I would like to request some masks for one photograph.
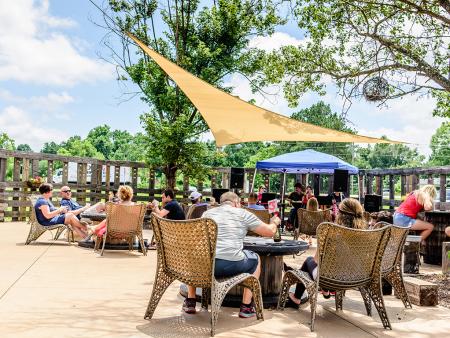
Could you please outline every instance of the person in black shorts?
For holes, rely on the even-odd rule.
[[[185,215],[183,210],[179,203],[174,199],[174,194],[173,190],[169,189],[165,189],[162,194],[162,198],[163,208],[159,210],[159,206],[155,203],[151,203],[148,205],[156,215],[167,219],[176,220],[185,220]]]

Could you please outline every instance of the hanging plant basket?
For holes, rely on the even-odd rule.
[[[383,100],[387,98],[389,94],[389,84],[387,80],[381,77],[374,77],[365,82],[363,89],[363,94],[367,101],[379,101]]]

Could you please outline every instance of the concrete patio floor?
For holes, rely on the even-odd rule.
[[[10,223],[0,223],[0,272],[0,337],[150,337],[161,338],[192,337],[209,337],[209,312],[200,312],[195,315],[186,315],[181,313],[182,298],[178,295],[179,282],[175,282],[168,289],[150,321],[143,318],[152,287],[156,263],[156,252],[151,250],[146,258],[139,252],[109,251],[102,257],[90,250],[67,244],[64,240],[52,241],[48,231],[37,241],[28,246],[23,245],[29,229],[27,223]],[[405,310],[400,300],[392,296],[385,296],[386,306],[393,330],[384,330],[374,308],[373,318],[366,316],[362,300],[358,292],[348,292],[344,302],[344,311],[335,312],[334,300],[326,300],[319,296],[315,332],[311,333],[309,329],[310,307],[299,310],[288,309],[284,311],[264,310],[265,322],[254,319],[239,319],[235,308],[222,308],[217,327],[217,337],[419,337],[450,337],[450,309],[442,307],[416,307]],[[285,257],[291,265],[298,266],[308,254],[298,257]],[[151,232],[146,230],[145,237],[151,239]],[[438,268],[425,267],[429,272]]]

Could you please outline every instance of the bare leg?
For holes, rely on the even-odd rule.
[[[99,202],[94,205],[89,207],[85,212],[89,214],[90,213],[97,212],[95,213],[100,213],[105,211],[105,203],[101,202]]]
[[[422,242],[430,235],[433,230],[434,226],[431,223],[420,220],[416,220],[414,224],[411,226],[411,230],[416,230],[421,231],[420,237],[421,235]]]
[[[450,226],[449,226],[445,228],[445,233],[447,237],[450,237]]]
[[[70,213],[67,213],[65,219],[65,224],[68,224],[72,226],[73,231],[74,231],[83,238],[87,236],[86,226],[80,223],[80,222],[76,216]]]
[[[191,298],[196,298],[196,288],[192,286],[189,285],[187,286],[188,290],[188,296],[186,297]]]
[[[252,299],[252,293],[250,289],[246,288],[244,288],[242,300],[243,305],[244,304],[250,304]],[[261,262],[259,256],[258,257],[258,264],[256,269],[254,273],[252,274],[257,278],[259,278],[261,270]]]

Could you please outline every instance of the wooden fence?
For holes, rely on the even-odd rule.
[[[45,171],[44,178],[49,182],[53,182],[55,169],[62,170],[61,182],[53,184],[56,192],[53,199],[54,204],[58,205],[58,190],[64,185],[69,185],[73,192],[73,196],[80,204],[97,202],[106,200],[109,192],[121,184],[121,168],[128,168],[128,184],[132,186],[135,192],[134,200],[144,202],[149,200],[151,196],[160,195],[163,185],[155,179],[157,169],[151,168],[145,163],[137,162],[100,160],[91,158],[73,157],[40,153],[10,151],[0,149],[0,220],[24,221],[29,217],[30,205],[26,197],[37,192],[37,187],[30,186],[29,179]],[[349,175],[349,181],[355,182],[357,177],[360,198],[363,202],[365,194],[377,193],[382,195],[385,190],[383,183],[387,177],[388,183],[389,199],[384,199],[382,203],[392,208],[400,203],[400,198],[396,198],[394,185],[397,179],[401,182],[401,196],[405,196],[410,191],[418,187],[420,178],[426,177],[430,184],[439,177],[440,195],[440,203],[437,208],[450,210],[450,202],[446,202],[446,193],[447,179],[450,173],[450,166],[447,167],[405,169],[361,170],[359,176]],[[230,179],[230,168],[213,168],[209,178],[210,188],[229,187]],[[203,182],[192,182],[188,177],[184,177],[182,188],[176,192],[178,200],[184,200],[188,197],[190,184],[195,185],[206,197],[211,194],[210,190],[203,190]],[[254,179],[254,168],[245,168],[245,185],[244,194],[248,192]],[[259,172],[263,177],[263,184],[269,188],[271,178],[276,176],[279,181],[281,175],[264,172]],[[320,184],[324,181],[320,175],[313,175],[311,181],[317,192],[321,190]],[[333,176],[327,175],[326,180],[328,187],[328,193],[332,191]],[[308,180],[307,175],[296,175],[295,180],[306,184]],[[76,168],[76,175],[70,175],[70,168]]]

